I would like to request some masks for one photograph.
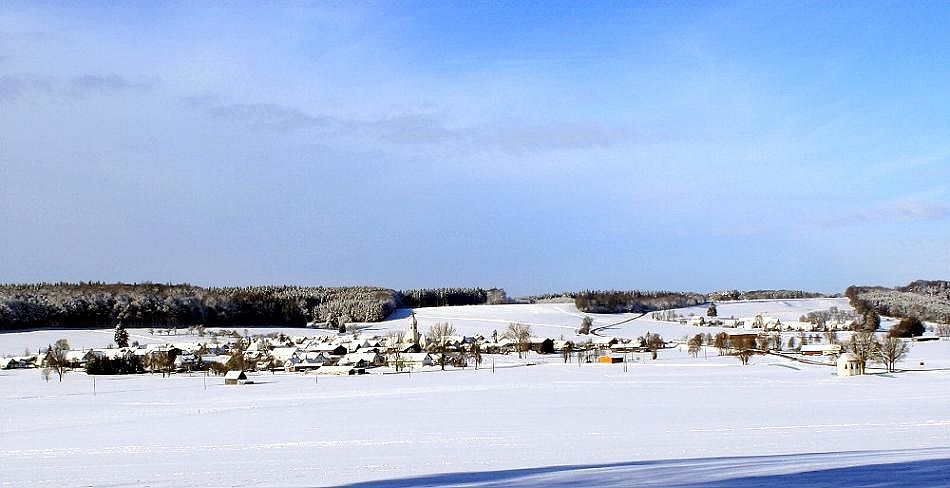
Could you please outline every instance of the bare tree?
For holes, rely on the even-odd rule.
[[[584,316],[581,322],[581,328],[576,332],[580,335],[585,335],[589,334],[592,326],[592,318],[588,316]]]
[[[435,324],[431,327],[426,335],[427,343],[427,349],[431,352],[436,352],[440,354],[439,362],[442,370],[444,371],[448,353],[448,345],[450,338],[456,334],[455,328],[448,322],[444,322]]]
[[[887,337],[882,341],[877,349],[877,360],[885,366],[888,372],[895,372],[896,363],[904,358],[909,351],[907,343],[899,338],[893,337]]]
[[[734,354],[743,365],[747,365],[750,359],[755,353],[756,341],[757,337],[745,336],[736,336],[731,338],[732,347],[735,351]]]
[[[862,363],[862,369],[866,367],[867,361],[875,356],[880,346],[874,333],[870,331],[861,331],[853,333],[846,347],[849,352],[854,353]]]
[[[730,340],[729,335],[725,332],[720,332],[714,336],[713,344],[717,349],[720,356],[726,355],[726,351],[730,346]]]
[[[470,353],[472,358],[475,363],[475,369],[477,370],[482,361],[482,357],[480,347],[477,339],[472,341],[470,348]]]
[[[641,340],[641,347],[645,348],[651,352],[651,359],[657,359],[657,351],[665,346],[665,341],[657,334],[650,332],[648,332]]]
[[[703,334],[696,334],[695,336],[689,339],[687,343],[688,347],[688,352],[691,357],[697,357],[700,350],[701,350],[703,342]]]
[[[754,355],[754,351],[750,349],[741,349],[736,351],[735,355],[740,362],[744,365],[748,365],[750,358]]]
[[[69,350],[69,345],[67,339],[59,339],[52,345],[48,347],[44,361],[43,374],[45,380],[50,376],[50,372],[56,373],[60,382],[68,370],[69,364],[67,358],[67,354]]]
[[[521,358],[530,349],[531,325],[515,322],[509,324],[504,335],[507,338],[515,342],[519,358]]]
[[[572,350],[572,346],[571,342],[565,342],[561,349],[562,358],[564,363],[568,362],[570,358]]]

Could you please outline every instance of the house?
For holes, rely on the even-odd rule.
[[[836,366],[838,376],[852,376],[864,374],[864,365],[857,356],[851,353],[844,353],[837,359]]]
[[[366,339],[358,343],[357,349],[364,352],[369,351],[379,352],[383,347],[379,340],[372,339]]]
[[[529,349],[537,353],[544,354],[554,354],[554,343],[552,339],[539,337],[531,337],[529,340]]]
[[[402,367],[412,367],[433,366],[435,362],[431,354],[424,352],[420,352],[418,353],[403,353],[398,355],[398,361],[402,363]],[[388,363],[393,366],[395,366],[396,360],[395,355],[389,357]]]
[[[365,374],[365,369],[351,366],[325,366],[316,370],[317,374],[326,375],[360,375]]]
[[[309,352],[322,352],[328,355],[343,356],[350,352],[345,345],[336,343],[331,344],[329,343],[311,343],[305,350]]]
[[[349,353],[341,358],[338,363],[341,366],[353,366],[359,368],[366,368],[384,365],[385,359],[381,355],[375,352],[357,352],[355,353]]]
[[[310,352],[300,353],[298,352],[285,362],[284,365],[285,370],[290,372],[297,371],[318,369],[331,360],[330,358],[322,352]]]
[[[174,358],[174,363],[176,370],[190,370],[195,368],[198,362],[198,358],[196,355],[189,353],[184,353]]]
[[[246,384],[248,383],[246,374],[242,371],[236,370],[231,370],[226,373],[225,378],[225,385],[233,385]]]
[[[298,351],[297,347],[277,347],[272,350],[271,354],[278,366],[284,365],[287,361],[291,359]]]
[[[19,369],[35,367],[35,356],[27,356],[25,357],[18,357],[0,358],[0,369]]]
[[[69,367],[78,368],[84,367],[87,361],[93,357],[91,351],[73,350],[66,351],[65,360]]]
[[[841,351],[842,348],[840,344],[808,344],[800,346],[800,354],[808,356],[814,356],[827,355],[831,356],[838,355]]]

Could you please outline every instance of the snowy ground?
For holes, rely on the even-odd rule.
[[[775,486],[950,486],[950,371],[936,368],[950,367],[950,341],[913,344],[910,358],[898,366],[922,370],[839,379],[830,368],[757,355],[748,367],[711,351],[691,359],[683,351],[663,350],[658,361],[641,360],[628,365],[562,364],[560,357],[531,357],[532,367],[512,356],[489,357],[482,369],[339,377],[286,374],[253,374],[254,385],[224,387],[222,378],[183,375],[92,378],[76,371],[62,381],[43,382],[37,370],[0,371],[0,438],[5,448],[0,460],[0,486],[323,486],[362,482],[369,486]],[[516,320],[555,330],[578,324],[580,316],[569,304],[419,309],[421,328],[448,318],[462,332],[490,332]],[[2,334],[0,346],[15,353],[65,335],[71,341],[109,341],[108,331],[57,331],[48,339],[39,339],[38,332]],[[672,337],[696,332],[696,328],[639,319],[616,327],[609,335],[639,336],[647,329]],[[827,301],[784,301],[796,319],[802,310],[828,308]],[[736,305],[779,316],[780,303]],[[595,316],[595,327],[624,319],[616,316]],[[404,316],[375,327],[404,327]],[[747,315],[720,305],[720,315]]]

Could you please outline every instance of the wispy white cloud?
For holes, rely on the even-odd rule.
[[[467,125],[452,124],[449,117],[433,112],[405,112],[373,118],[359,118],[335,114],[310,112],[298,107],[266,102],[236,102],[224,101],[218,95],[184,97],[186,104],[211,118],[224,122],[240,124],[254,130],[283,131],[316,130],[342,139],[365,138],[393,146],[406,146],[445,147],[453,150],[463,148],[467,151],[484,151],[517,154],[534,151],[577,150],[605,147],[633,139],[635,135],[631,130],[600,123],[565,122],[529,123],[507,120],[489,124],[484,123]]]

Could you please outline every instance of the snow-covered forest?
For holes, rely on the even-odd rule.
[[[706,296],[701,294],[688,292],[656,291],[642,291],[638,290],[626,291],[596,291],[588,290],[574,294],[574,303],[579,311],[591,313],[612,313],[633,312],[640,313],[666,309],[688,307],[706,302]]]
[[[506,303],[507,299],[505,291],[499,288],[484,289],[476,287],[477,288],[436,288],[403,290],[399,291],[400,306],[410,308],[469,305],[494,304]]]
[[[303,326],[309,321],[326,322],[331,316],[343,322],[375,322],[385,319],[397,306],[397,295],[393,290],[375,287],[342,287],[338,288],[287,286],[263,286],[204,288],[187,284],[165,284],[44,283],[38,284],[0,286],[0,329],[15,329],[49,327],[113,327],[117,322],[132,327],[205,325],[210,326],[239,326],[272,325]]]
[[[943,323],[950,323],[950,281],[933,281],[917,280],[904,287],[890,288],[862,286],[853,286],[848,288],[845,294],[850,300],[853,307],[861,314],[871,310],[881,315],[895,317],[914,317],[924,320]]]

